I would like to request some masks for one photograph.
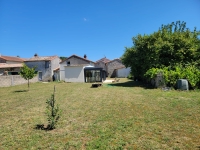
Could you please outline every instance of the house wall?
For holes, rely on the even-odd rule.
[[[58,58],[53,59],[51,62],[51,76],[52,78],[50,79],[53,79],[53,74],[55,78],[55,80],[60,80],[59,73],[59,71],[55,72],[53,71],[61,66],[60,65],[59,62],[60,64],[60,58],[56,57]]]
[[[66,63],[64,62],[60,64],[60,80],[63,81],[65,80],[65,69]]]
[[[116,77],[121,78],[125,78],[129,76],[127,75],[129,75],[131,70],[129,66],[128,68],[123,68],[117,69],[116,76]]]
[[[72,57],[68,59],[64,62],[62,62],[66,64],[64,65],[67,65],[67,62],[70,61],[70,65],[74,65],[83,64],[89,64],[93,66],[94,66],[94,63],[90,62],[86,60],[75,57]]]
[[[100,61],[101,62],[97,62],[95,65],[95,67],[99,67],[103,68],[103,70],[107,71],[106,68],[107,70],[106,64],[104,62]]]
[[[115,59],[107,63],[107,70],[106,68],[109,77],[116,77],[116,73],[115,69],[119,68],[124,67],[124,66],[121,61],[120,59]]]
[[[23,84],[27,84],[27,80],[26,80],[19,75],[10,75],[6,76],[0,76],[0,87],[7,87],[17,85]],[[28,81],[31,83],[38,82],[38,75],[34,77],[34,78]]]
[[[84,79],[84,66],[66,66],[65,69],[65,82],[85,82]]]
[[[60,58],[56,57],[58,58],[53,59],[51,62],[51,66],[52,76],[53,74],[53,70],[54,70],[60,67],[59,62],[60,64]]]
[[[12,61],[6,61],[7,64],[22,64],[22,62]]]
[[[48,81],[50,80],[51,82],[52,78],[53,72],[51,69],[51,63],[48,64],[50,64],[48,68],[45,68],[45,61],[26,61],[25,64],[30,68],[36,67],[36,71],[38,71],[42,72],[42,81]]]

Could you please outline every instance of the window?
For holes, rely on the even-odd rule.
[[[49,61],[45,61],[45,68],[49,68]]]
[[[70,61],[67,61],[67,65],[70,65]]]
[[[93,69],[95,70],[85,70],[85,82],[101,82],[101,70],[97,70]]]

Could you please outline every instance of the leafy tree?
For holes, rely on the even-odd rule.
[[[200,41],[198,37],[200,34],[200,32],[196,30],[196,28],[192,31],[186,28],[186,23],[178,21],[176,23],[172,22],[171,24],[166,25],[162,25],[158,31],[153,33],[149,35],[142,35],[140,34],[132,38],[133,42],[133,46],[128,48],[126,47],[123,55],[121,58],[126,67],[131,67],[131,72],[134,77],[143,79],[145,72],[151,68],[158,68],[172,66],[176,64],[196,64],[200,66],[199,56],[200,52]]]
[[[65,60],[66,58],[67,60],[67,57],[61,56],[60,57],[61,61]]]
[[[35,76],[36,76],[35,72],[35,68],[29,68],[27,65],[23,64],[23,66],[20,70],[20,74],[22,78],[23,77],[25,80],[28,80],[28,91],[29,89],[29,80],[33,78]]]

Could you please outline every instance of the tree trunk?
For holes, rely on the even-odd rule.
[[[28,80],[28,92],[29,90],[29,78]]]

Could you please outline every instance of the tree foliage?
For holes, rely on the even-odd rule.
[[[172,66],[176,64],[186,64],[191,63],[200,66],[200,41],[198,37],[200,33],[195,27],[192,31],[186,27],[186,23],[178,21],[176,23],[172,22],[171,24],[166,25],[162,25],[158,31],[153,33],[149,35],[142,35],[140,34],[132,38],[133,42],[133,46],[128,48],[128,47],[125,48],[125,52],[121,58],[126,67],[131,67],[131,72],[133,76],[139,78],[143,78],[146,71],[152,68],[160,68],[165,67]]]
[[[61,61],[63,61],[68,58],[64,56],[60,56]]]
[[[28,81],[28,91],[29,89],[29,80],[33,78],[35,76],[36,76],[35,72],[35,68],[29,68],[27,65],[23,64],[23,66],[20,70],[20,73],[21,77],[22,77],[26,80]]]

